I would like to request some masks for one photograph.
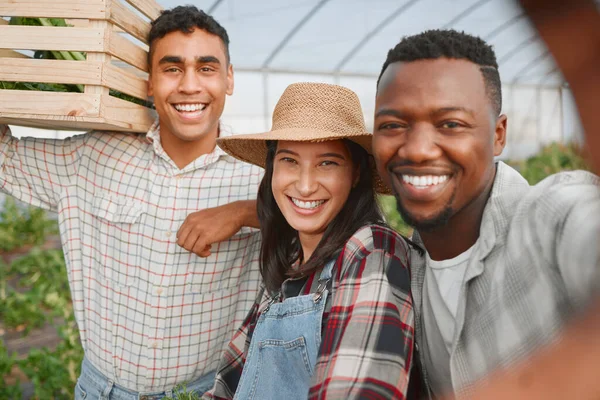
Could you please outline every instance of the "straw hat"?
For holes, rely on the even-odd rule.
[[[273,140],[319,142],[331,140],[349,139],[363,147],[368,153],[372,155],[372,134],[367,132],[365,125],[362,109],[357,95],[349,89],[337,85],[320,83],[296,83],[288,86],[277,103],[273,113],[271,131],[265,133],[238,135],[230,136],[217,139],[217,144],[226,152],[234,157],[246,162],[265,168],[267,152],[266,140]],[[380,193],[390,194],[390,190],[384,185],[377,173],[374,164],[371,159],[375,190]]]

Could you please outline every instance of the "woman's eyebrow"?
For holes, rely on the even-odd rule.
[[[337,153],[325,153],[317,155],[319,158],[332,157],[338,158],[343,160],[347,159],[341,154]]]
[[[278,151],[277,149],[276,155],[277,155],[281,153],[291,154],[292,155],[299,156],[299,154],[290,150],[284,149],[279,149]]]

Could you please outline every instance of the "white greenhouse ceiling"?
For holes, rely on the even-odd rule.
[[[346,76],[377,76],[387,53],[403,36],[415,34],[428,29],[451,28],[480,36],[494,46],[497,56],[503,82],[541,86],[560,86],[563,80],[550,55],[518,5],[512,0],[183,0],[158,0],[163,7],[168,8],[183,4],[192,4],[211,14],[227,29],[231,41],[230,50],[233,63],[237,71],[284,72],[306,74],[311,73]]]

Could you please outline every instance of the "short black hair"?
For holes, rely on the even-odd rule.
[[[195,28],[203,30],[220,38],[224,46],[227,64],[230,64],[229,43],[229,38],[226,30],[211,16],[194,6],[190,5],[178,6],[174,8],[162,11],[160,16],[151,23],[151,28],[148,37],[148,42],[150,49],[148,53],[148,68],[151,69],[151,59],[153,51],[153,44],[155,40],[159,39],[172,32],[179,31],[185,33],[192,33]]]
[[[480,66],[480,70],[483,76],[486,90],[496,115],[500,115],[502,107],[502,101],[501,82],[495,53],[492,47],[481,38],[451,29],[447,30],[429,30],[416,35],[405,37],[393,48],[389,51],[377,81],[377,87],[384,72],[389,65],[396,62],[409,62],[427,59],[449,58],[454,59],[464,59],[472,62]]]

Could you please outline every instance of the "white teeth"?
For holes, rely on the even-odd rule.
[[[310,201],[306,202],[293,198],[291,198],[292,202],[298,207],[304,209],[313,209],[319,206],[325,202],[325,200],[314,201]]]
[[[406,183],[419,187],[425,187],[430,186],[437,185],[444,182],[448,180],[449,175],[444,175],[440,176],[436,175],[420,176],[402,175],[402,180]]]
[[[193,112],[203,110],[206,106],[207,105],[200,103],[196,103],[198,104],[175,104],[174,107],[175,107],[177,111],[184,112]]]

